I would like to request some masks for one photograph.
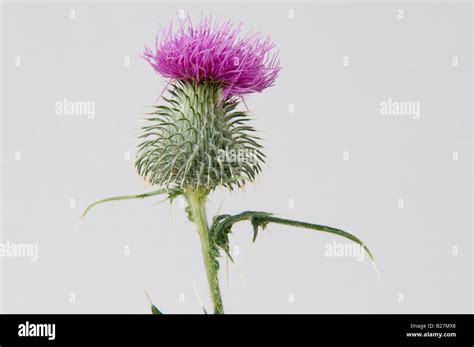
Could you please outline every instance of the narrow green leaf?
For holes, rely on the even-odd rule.
[[[87,207],[84,211],[81,218],[85,217],[89,210],[95,206],[102,203],[121,200],[140,199],[162,194],[167,193],[167,189],[161,189],[159,190],[142,194],[135,195],[117,196],[107,198],[99,200],[93,203]]]

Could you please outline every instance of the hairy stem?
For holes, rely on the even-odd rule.
[[[208,191],[200,188],[192,190],[186,190],[185,194],[188,204],[188,213],[191,220],[197,226],[197,230],[200,237],[205,268],[208,281],[211,299],[214,307],[214,314],[223,314],[224,312],[220,290],[218,276],[218,270],[219,266],[217,257],[219,255],[217,247],[214,241],[210,236],[209,228],[205,212],[205,204]]]

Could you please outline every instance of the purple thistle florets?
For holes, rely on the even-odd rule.
[[[211,17],[204,18],[197,25],[193,26],[189,17],[179,22],[179,29],[174,33],[172,23],[165,29],[160,30],[156,39],[155,52],[146,46],[143,57],[150,63],[156,72],[170,79],[193,81],[199,83],[210,80],[222,83],[224,97],[259,92],[268,87],[272,86],[280,70],[278,54],[270,52],[275,46],[268,37],[263,37],[261,33],[252,33],[239,37],[241,30],[241,25],[235,25],[231,22],[213,22]]]

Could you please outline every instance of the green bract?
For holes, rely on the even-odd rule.
[[[148,125],[142,128],[145,133],[139,138],[143,141],[139,144],[135,165],[139,174],[151,184],[166,188],[196,189],[201,188],[212,190],[218,186],[223,186],[232,190],[233,186],[241,186],[247,181],[253,181],[260,170],[265,157],[258,142],[259,138],[254,135],[255,129],[248,124],[250,120],[248,113],[236,110],[238,103],[238,98],[221,99],[221,84],[210,81],[200,84],[184,81],[175,81],[170,90],[171,98],[163,98],[165,104],[154,107],[154,112],[148,113]]]

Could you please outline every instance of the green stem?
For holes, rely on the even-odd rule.
[[[214,314],[223,314],[224,312],[219,284],[218,273],[219,264],[217,258],[219,254],[218,251],[217,246],[210,237],[210,233],[205,211],[205,206],[206,198],[209,192],[206,190],[200,188],[192,190],[186,190],[185,194],[188,204],[189,211],[188,209],[189,216],[194,223],[196,224],[198,233],[200,237],[205,268],[208,281],[211,299],[214,307]]]

